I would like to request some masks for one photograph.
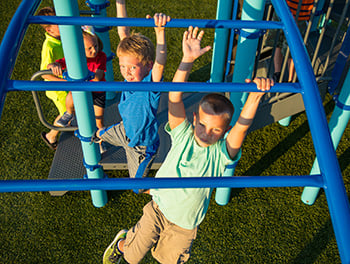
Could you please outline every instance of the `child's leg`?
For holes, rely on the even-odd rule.
[[[103,127],[104,127],[104,121],[103,123],[104,117],[104,112],[106,97],[106,93],[104,92],[94,92],[92,93],[93,99],[94,109],[96,121],[96,125],[99,129]]]
[[[70,123],[73,118],[74,108],[73,100],[71,91],[69,92],[66,97],[66,112],[64,112],[64,113],[61,118],[60,118],[56,121],[57,125],[63,127],[67,127]]]
[[[96,125],[98,129],[103,128],[104,126],[103,120],[104,112],[104,108],[96,105],[94,105],[94,109],[96,121]]]
[[[125,147],[125,150],[127,159],[129,174],[131,178],[142,178],[147,176],[156,154],[157,149],[158,145],[154,147],[150,146],[136,146],[132,148],[128,146]]]
[[[182,228],[172,223],[166,219],[167,223],[164,225],[164,229],[160,236],[156,245],[152,248],[151,252],[153,257],[160,263],[184,263],[188,261],[190,257],[191,249],[193,243],[196,237],[197,232],[197,228],[191,230]]]
[[[66,99],[66,110],[69,114],[73,114],[74,112],[74,105],[72,96],[72,92],[71,91],[67,94]]]
[[[46,91],[46,96],[53,101],[59,112],[59,114],[54,121],[53,125],[58,126],[57,121],[59,120],[66,110],[66,99],[68,92],[64,91]],[[46,139],[49,143],[53,144],[57,143],[57,137],[59,133],[59,131],[51,129],[48,133],[42,132],[42,134]]]
[[[59,133],[59,131],[57,130],[52,130],[54,129],[50,130],[47,134],[46,132],[46,136],[47,140],[51,143],[55,143],[57,141],[57,137]],[[58,115],[54,121],[54,125],[58,126],[56,122],[60,119],[61,115]]]
[[[145,205],[143,209],[143,214],[141,218],[137,224],[132,228],[128,231],[125,242],[122,249],[124,252],[124,257],[127,262],[131,264],[135,263],[139,263],[150,249],[157,243],[159,236],[163,230],[163,219],[164,217],[162,213],[159,214],[159,210],[158,207],[154,201],[151,201]]]

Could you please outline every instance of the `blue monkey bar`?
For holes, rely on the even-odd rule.
[[[204,83],[194,82],[186,83],[185,87],[182,83],[161,82],[157,83],[147,83],[109,82],[66,82],[66,83],[50,81],[50,82],[35,81],[7,80],[7,91],[42,91],[49,90],[82,91],[80,90],[89,91],[96,91],[96,89],[107,91],[125,91],[129,90],[138,91],[143,91],[152,89],[152,91],[178,91],[191,92],[195,91],[200,92],[208,92],[212,91],[223,92],[228,91],[232,92],[253,91],[258,91],[255,84],[239,83]],[[298,83],[279,83],[271,87],[270,92],[280,92],[303,93],[303,91]]]
[[[6,180],[0,181],[0,193],[7,192],[24,192],[57,191],[82,191],[94,189],[103,190],[149,189],[150,188],[169,188],[169,186],[173,188],[199,188],[230,187],[234,188],[253,187],[296,187],[311,186],[323,188],[324,184],[322,177],[316,174],[314,175],[290,176],[244,176],[211,178],[187,177],[180,180],[177,178],[163,178],[159,179],[153,178],[142,178],[144,179],[128,178],[92,179],[51,180]]]
[[[72,180],[44,180],[0,181],[0,187],[4,192],[21,191],[60,190],[89,190],[136,189],[142,187],[156,188],[197,187],[262,187],[311,186],[323,188],[325,192],[342,263],[350,263],[350,207],[336,155],[331,139],[325,114],[312,68],[299,32],[285,2],[285,1],[272,0],[273,5],[282,22],[256,21],[197,20],[173,19],[166,27],[186,27],[190,25],[206,28],[226,28],[263,29],[283,29],[288,43],[294,43],[290,47],[300,85],[279,84],[274,87],[272,92],[279,92],[283,90],[298,93],[302,95],[320,169],[320,175],[295,176],[235,177],[218,178],[175,179],[102,179]],[[126,84],[120,85],[109,83],[88,83],[84,82],[60,83],[30,82],[10,80],[16,58],[26,30],[29,23],[48,23],[64,25],[129,26],[154,27],[153,20],[141,19],[94,18],[72,17],[38,17],[32,16],[41,1],[24,0],[20,5],[2,41],[0,49],[0,55],[2,59],[0,63],[0,113],[1,113],[7,92],[22,90],[56,90],[93,91],[99,89],[108,91],[128,89],[137,90],[147,89],[166,91],[174,90],[193,91],[207,91],[205,87],[218,91],[228,91],[232,92],[247,91],[256,91],[255,87],[248,84],[218,84],[218,88],[213,89],[216,85],[208,84],[150,84],[144,87],[134,83],[129,88]],[[86,77],[82,76],[75,79]]]

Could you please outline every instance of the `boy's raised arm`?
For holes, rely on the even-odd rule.
[[[204,34],[204,31],[200,31],[198,34],[199,29],[197,27],[193,29],[194,28],[190,26],[187,31],[184,32],[182,44],[183,52],[183,57],[179,66],[173,78],[173,82],[185,82],[187,81],[194,62],[196,59],[211,49],[211,47],[207,46],[203,48],[200,47],[201,40]],[[168,115],[170,128],[173,129],[183,122],[186,117],[185,108],[182,99],[182,92],[169,92],[169,101],[168,106],[169,110]]]
[[[164,25],[171,20],[170,16],[160,13],[156,13],[154,16],[155,29],[156,37],[156,55],[154,64],[152,68],[152,81],[154,82],[158,82],[162,80],[165,64],[166,64],[167,56],[167,48],[165,34],[165,30]],[[145,18],[151,18],[148,14]]]
[[[117,18],[127,18],[127,13],[125,4],[125,0],[116,0],[116,8]],[[121,40],[130,35],[130,27],[122,26],[118,26],[118,33],[120,40]]]
[[[235,157],[242,145],[248,130],[251,125],[253,121],[262,96],[265,94],[261,92],[251,92],[248,97],[246,102],[236,123],[229,133],[226,139],[226,144],[228,152],[232,160]],[[262,91],[266,91],[270,90],[270,87],[274,85],[273,80],[268,79],[264,78],[256,78],[252,81],[257,84],[257,88]],[[251,82],[251,80],[246,80],[247,83]]]

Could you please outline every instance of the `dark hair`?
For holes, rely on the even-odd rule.
[[[201,99],[199,105],[202,109],[206,107],[210,108],[216,115],[224,114],[226,113],[227,114],[227,118],[226,119],[228,124],[229,124],[232,118],[234,112],[234,108],[230,100],[223,95],[221,94],[215,93],[211,93],[206,95]]]
[[[40,9],[37,14],[39,16],[56,16],[55,9],[52,7],[45,7],[41,9]],[[52,25],[50,24],[41,24],[41,26],[45,29],[50,26]]]

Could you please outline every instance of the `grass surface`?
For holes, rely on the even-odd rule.
[[[341,263],[325,196],[323,190],[313,206],[308,206],[299,201],[303,188],[247,188],[233,190],[231,199],[228,205],[220,206],[215,203],[214,194],[207,215],[199,230],[189,263]],[[119,230],[133,226],[142,214],[142,208],[151,198],[147,195],[137,195],[129,191],[108,191],[108,204],[100,209],[92,206],[90,192],[70,192],[61,197],[51,197],[47,192],[25,193],[0,193],[0,263],[101,263],[104,250]],[[54,153],[48,149],[41,140],[39,135],[41,131],[46,130],[40,123],[36,113],[33,100],[29,92],[11,92],[7,96],[0,124],[0,179],[47,179]],[[293,117],[293,121],[288,128],[273,124],[248,135],[243,147],[243,155],[236,170],[236,175],[304,175],[310,172],[315,156],[306,116],[302,113]],[[161,11],[175,18],[215,18],[216,4],[215,0],[157,1],[139,1],[127,3],[129,17],[141,17]],[[37,25],[31,25],[24,40],[12,77],[13,79],[28,80],[39,68],[41,47],[44,37],[42,29]],[[169,55],[165,75],[166,82],[171,79],[180,60],[182,29],[168,29],[167,34]],[[350,156],[350,129],[347,128],[339,145],[337,152],[346,188],[349,194]],[[0,36],[1,39],[20,1],[1,1]],[[203,81],[208,80],[211,53],[196,62],[192,79]],[[58,114],[52,103],[41,93],[42,102],[49,121]],[[335,105],[328,95],[324,103],[328,119]],[[106,171],[110,177],[127,177],[127,171]],[[211,45],[213,38],[213,30],[206,30],[204,45]],[[110,33],[113,50],[118,42],[116,29],[112,29]],[[134,29],[141,31],[154,39],[153,29]],[[113,1],[107,15],[115,17],[115,9]],[[149,253],[142,263],[156,263]],[[120,73],[115,70],[115,79],[120,81]],[[42,6],[51,5],[50,1],[44,1]],[[117,69],[117,60],[114,60],[114,69]]]

